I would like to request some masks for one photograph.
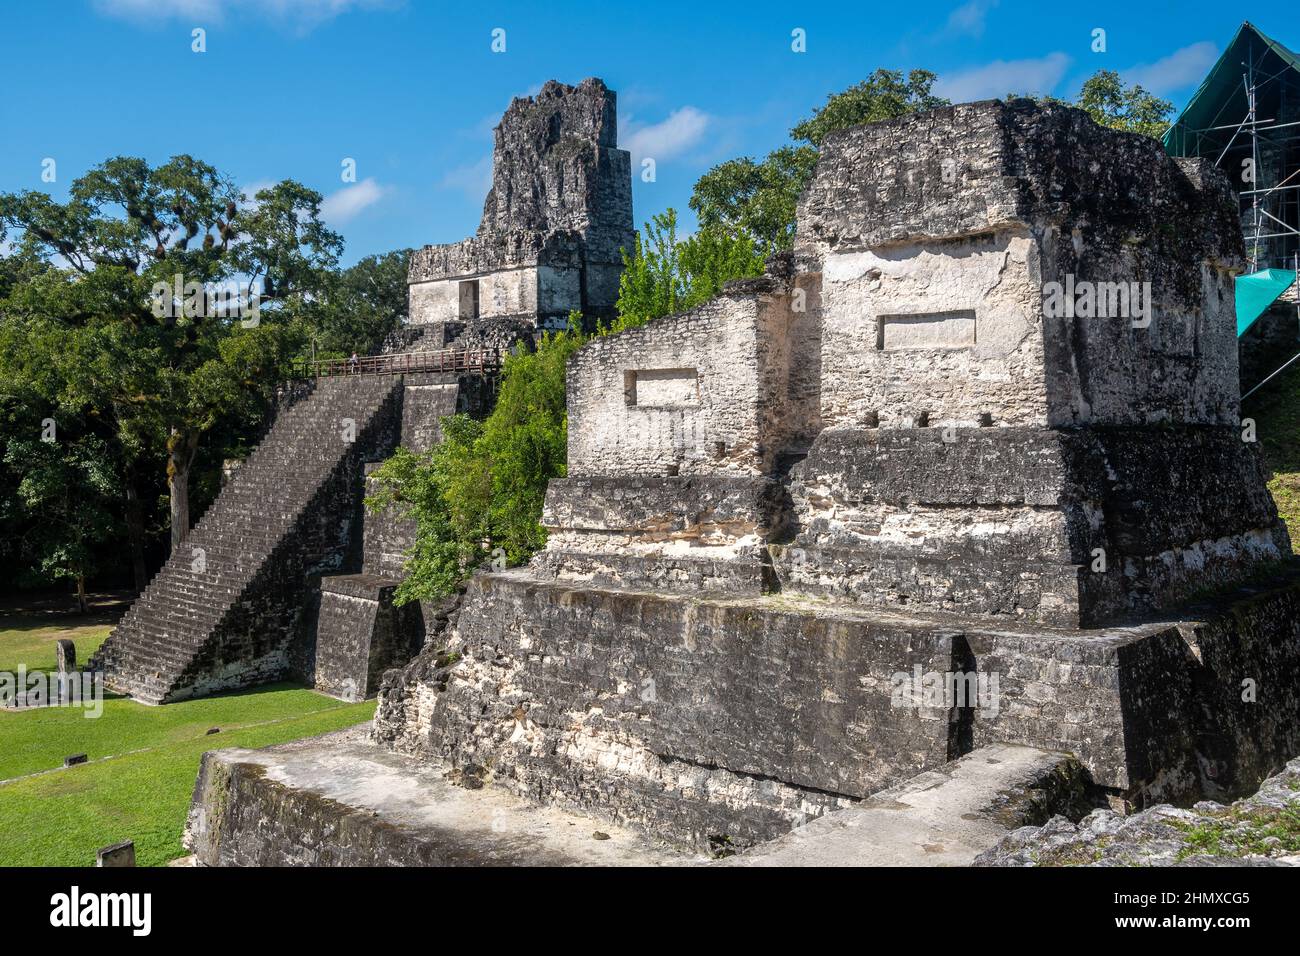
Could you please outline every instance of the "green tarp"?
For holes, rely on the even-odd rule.
[[[1296,279],[1297,275],[1295,271],[1276,269],[1270,269],[1237,277],[1235,292],[1237,323],[1237,335],[1241,336],[1253,323]]]
[[[1244,22],[1178,118],[1162,138],[1167,151],[1174,156],[1199,155],[1199,147],[1194,130],[1230,126],[1246,115],[1248,106],[1243,77],[1245,61],[1268,53],[1276,57],[1267,64],[1266,78],[1282,70],[1300,71],[1300,56],[1262,33],[1252,23]],[[1231,128],[1220,130],[1216,142],[1226,143],[1231,135]],[[1220,144],[1210,155],[1222,148]],[[1262,61],[1256,64],[1260,67],[1265,65]]]

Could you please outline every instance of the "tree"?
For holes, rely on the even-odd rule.
[[[115,528],[111,504],[118,495],[117,478],[111,454],[105,443],[92,435],[82,435],[76,441],[23,439],[8,442],[4,451],[4,463],[21,475],[14,504],[26,512],[30,519],[21,523],[26,531],[16,544],[42,580],[73,579],[81,613],[87,613],[86,580],[97,569],[100,546],[112,538]]]
[[[567,416],[565,401],[565,368],[568,357],[585,342],[576,313],[567,331],[543,333],[534,352],[518,351],[505,358],[498,402],[489,417],[481,423],[461,414],[442,418],[443,441],[423,455],[402,448],[373,474],[379,490],[367,500],[371,510],[394,509],[417,522],[416,542],[397,600],[438,599],[452,593],[462,580],[492,557],[499,558],[501,565],[521,563],[545,544],[546,533],[539,522],[548,481],[566,474]]]
[[[156,168],[138,158],[112,158],[74,181],[65,204],[37,191],[0,195],[0,231],[18,230],[20,256],[64,263],[13,287],[3,306],[8,320],[27,326],[29,345],[58,343],[47,355],[59,374],[48,400],[94,418],[122,451],[130,497],[137,452],[155,443],[164,449],[173,548],[189,530],[189,474],[204,435],[229,412],[265,396],[285,372],[288,358],[300,347],[300,329],[289,319],[320,291],[342,248],[342,239],[320,222],[320,194],[289,180],[258,192],[251,202],[211,165],[181,155]],[[257,309],[229,311],[222,290],[239,292]],[[259,299],[248,295],[261,282]]]
[[[813,115],[795,126],[791,132],[792,138],[819,146],[829,133],[862,124],[880,121],[948,105],[949,101],[931,93],[937,75],[924,69],[911,70],[905,79],[900,71],[877,69],[869,78],[840,93],[829,96],[825,106],[815,110]]]
[[[666,212],[655,215],[635,237],[632,252],[624,251],[624,271],[621,277],[617,304],[618,316],[610,330],[615,332],[640,325],[654,318],[691,308],[717,295],[727,281],[762,275],[765,259],[757,243],[745,232],[734,233],[711,227],[702,227],[697,234],[679,241],[676,234],[676,211],[670,208]]]
[[[760,163],[748,157],[727,161],[705,173],[695,186],[688,206],[697,213],[701,226],[751,238],[765,253],[793,246],[795,232],[795,214],[799,196],[813,174],[820,144],[830,132],[865,123],[875,122],[946,105],[948,101],[931,93],[936,76],[927,70],[913,70],[904,77],[903,72],[878,69],[865,80],[840,93],[829,96],[826,104],[790,130],[795,143],[775,149]]]
[[[1174,108],[1172,103],[1148,92],[1138,84],[1126,88],[1117,72],[1101,69],[1084,83],[1076,102],[1085,111],[1099,124],[1106,127],[1158,138],[1163,136],[1169,125],[1169,118]]]
[[[302,316],[311,329],[312,349],[315,354],[332,357],[371,353],[379,347],[390,333],[400,328],[407,314],[408,291],[407,278],[410,250],[396,250],[385,254],[366,257],[347,269],[330,274],[320,297],[305,305]]]
[[[760,164],[747,156],[721,163],[702,175],[695,185],[689,205],[697,214],[701,227],[750,238],[757,246],[769,251],[788,248],[794,243],[796,210],[800,192],[811,178],[819,151],[811,145],[787,145],[773,151]]]

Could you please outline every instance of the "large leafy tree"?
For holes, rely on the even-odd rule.
[[[224,417],[263,404],[301,343],[298,324],[288,320],[323,290],[343,243],[320,219],[320,194],[288,180],[247,197],[214,168],[189,156],[179,156],[156,168],[139,158],[111,158],[72,183],[66,203],[39,192],[0,194],[0,230],[16,236],[19,259],[59,264],[12,284],[2,308],[18,331],[20,354],[0,360],[25,367],[48,366],[43,396],[52,406],[95,423],[96,431],[115,446],[129,496],[151,448],[160,448],[165,462],[173,548],[189,530],[189,474],[204,436]],[[218,286],[260,291],[260,314],[222,312],[211,292]],[[180,286],[183,302],[169,292]]]
[[[827,103],[790,130],[795,143],[779,147],[760,162],[748,157],[729,160],[708,171],[696,183],[688,206],[697,213],[701,226],[751,238],[766,252],[792,247],[795,234],[795,215],[799,195],[813,174],[820,144],[831,131],[882,120],[945,105],[948,101],[931,93],[936,76],[927,70],[897,71],[878,69],[865,80],[828,98]]]
[[[1125,86],[1117,72],[1105,70],[1096,73],[1085,82],[1076,101],[1077,105],[1088,113],[1099,125],[1153,137],[1161,137],[1169,126],[1169,120],[1174,108],[1171,102],[1151,94],[1139,85]]]

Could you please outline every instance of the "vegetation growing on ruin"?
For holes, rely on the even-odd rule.
[[[489,560],[499,567],[522,562],[545,543],[545,533],[539,522],[547,482],[566,473],[567,415],[565,404],[565,362],[586,339],[574,320],[568,330],[542,334],[534,352],[519,350],[505,359],[497,405],[486,420],[480,423],[463,414],[442,418],[443,441],[423,455],[402,448],[372,475],[380,488],[367,502],[374,511],[392,508],[417,521],[416,543],[397,597],[400,602],[449,595],[467,575]]]
[[[565,368],[568,357],[588,340],[575,313],[566,331],[543,333],[534,352],[519,350],[506,358],[497,404],[483,423],[462,414],[441,419],[443,441],[422,455],[402,448],[372,475],[379,488],[366,502],[373,511],[393,510],[417,521],[416,541],[396,600],[439,599],[453,593],[467,576],[486,564],[498,569],[522,563],[544,546],[546,535],[540,521],[548,481],[565,475],[567,450]],[[596,334],[619,332],[702,303],[717,294],[727,281],[761,275],[765,257],[750,237],[706,229],[680,240],[675,209],[655,216],[636,237],[633,251],[625,252],[616,319]]]
[[[670,207],[666,212],[654,216],[635,237],[634,249],[623,253],[624,271],[620,279],[617,319],[607,331],[618,332],[644,324],[652,319],[692,308],[717,295],[727,281],[762,275],[765,257],[760,245],[747,235],[708,227],[683,240],[677,237],[677,213]]]
[[[1289,805],[1281,808],[1257,807],[1250,808],[1230,807],[1210,820],[1194,823],[1171,821],[1174,827],[1184,832],[1185,845],[1178,853],[1178,861],[1200,855],[1232,858],[1250,855],[1282,855],[1300,852],[1300,807]]]

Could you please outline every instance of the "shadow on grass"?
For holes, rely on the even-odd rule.
[[[25,631],[56,627],[67,629],[91,626],[115,625],[137,596],[131,591],[100,591],[88,594],[89,611],[85,615],[80,613],[74,597],[63,593],[18,594],[0,599],[0,630]]]

